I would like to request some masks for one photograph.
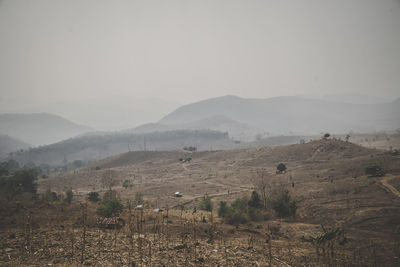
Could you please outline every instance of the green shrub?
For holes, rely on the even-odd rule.
[[[126,189],[129,187],[129,188],[133,187],[133,182],[130,180],[126,179],[126,181],[125,179],[122,186]]]
[[[237,226],[240,224],[244,224],[248,222],[249,220],[248,214],[244,212],[237,209],[231,209],[226,218],[226,222],[229,224]]]
[[[226,201],[220,201],[220,202],[218,210],[218,216],[222,218],[224,218],[229,212],[229,208]]]
[[[260,208],[263,208],[263,205],[259,195],[256,191],[253,191],[250,200],[246,197],[236,199],[232,202],[230,206],[227,205],[227,202],[223,201],[219,202],[218,215],[219,217],[223,218],[226,223],[237,226],[240,224],[244,224],[250,221],[259,221],[264,220],[265,212]]]
[[[285,164],[283,163],[279,163],[277,166],[277,173],[281,173],[285,171],[287,169]]]
[[[96,202],[100,201],[100,197],[98,192],[90,192],[88,195],[88,200],[92,202]]]
[[[204,196],[200,202],[199,205],[199,209],[202,210],[208,211],[212,211],[213,209],[212,203],[210,197],[206,196]]]
[[[277,213],[280,218],[288,217],[290,216],[294,216],[296,213],[297,208],[296,201],[297,200],[292,200],[288,190],[284,190],[277,198],[271,200],[272,207]]]
[[[377,164],[369,164],[365,169],[365,173],[371,176],[372,177],[379,177],[384,176],[384,172],[381,166]]]
[[[253,191],[250,199],[248,202],[248,206],[251,207],[258,209],[258,208],[262,208],[263,206],[261,199],[259,195],[256,191]]]
[[[107,202],[102,204],[103,205],[99,207],[96,212],[99,216],[106,217],[114,217],[119,216],[123,209],[124,208],[121,202],[115,199],[116,200],[111,200]]]
[[[5,171],[3,172],[3,176],[0,177],[0,196],[9,201],[20,199],[33,199],[37,198],[37,185],[35,181],[39,173],[38,169],[34,168],[30,169],[25,169],[17,170],[13,172],[13,170]]]

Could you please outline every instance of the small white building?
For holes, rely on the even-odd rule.
[[[182,197],[182,193],[180,192],[175,192],[174,195],[176,197]]]

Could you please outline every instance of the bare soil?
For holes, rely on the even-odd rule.
[[[82,205],[90,191],[106,192],[100,181],[108,169],[113,169],[119,184],[115,187],[124,203],[133,199],[137,191],[143,192],[145,203],[144,215],[134,212],[131,225],[136,229],[132,235],[128,225],[119,230],[99,229],[94,220],[97,204],[89,204],[87,210],[88,216],[83,264],[97,266],[126,266],[134,261],[137,266],[268,266],[271,258],[272,266],[400,266],[398,248],[396,244],[396,228],[400,223],[400,201],[398,184],[400,179],[400,156],[387,151],[366,148],[347,142],[335,140],[320,140],[303,144],[275,147],[264,147],[227,151],[212,151],[189,153],[181,151],[161,152],[132,152],[109,158],[80,169],[53,174],[48,178],[39,180],[40,193],[50,188],[60,194],[70,187],[74,190],[74,202],[70,205],[58,202],[50,203],[41,202],[35,203],[4,204],[0,211],[1,263],[6,266],[51,264],[61,265],[78,264],[82,261],[83,242]],[[295,218],[279,219],[272,210],[268,210],[268,219],[234,227],[223,223],[217,216],[216,212],[219,201],[232,201],[239,196],[248,196],[255,187],[254,182],[260,169],[266,169],[271,194],[278,188],[286,188],[297,201],[298,210]],[[317,247],[301,240],[303,236],[319,236],[322,232],[321,224],[325,227],[339,227],[344,230],[347,242]],[[198,211],[193,214],[193,208],[206,193],[214,203],[214,214]],[[371,163],[380,164],[385,172],[385,177],[370,177],[365,174],[365,167]],[[276,175],[276,167],[281,161],[287,165],[287,172]],[[121,186],[124,179],[132,179],[134,187],[126,189]],[[172,195],[177,191],[183,192],[183,198],[176,198]],[[153,208],[163,208],[164,212],[160,214],[152,212]],[[190,156],[193,160],[183,163],[178,160]],[[27,226],[28,214],[33,214],[33,221]],[[121,216],[129,221],[128,209]],[[183,204],[185,209],[181,216],[178,206]],[[206,222],[201,222],[204,215]]]

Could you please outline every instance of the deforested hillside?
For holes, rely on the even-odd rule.
[[[50,144],[83,134],[92,130],[90,127],[79,125],[72,122],[62,117],[56,115],[45,113],[20,114],[12,113],[8,113],[6,114],[0,114],[0,134],[4,134],[35,146],[40,145]]]
[[[37,165],[44,164],[54,166],[66,166],[77,161],[86,163],[105,158],[109,156],[116,155],[124,152],[133,151],[172,150],[181,149],[192,146],[199,150],[222,149],[230,148],[236,145],[229,137],[226,133],[204,130],[176,130],[178,131],[155,132],[144,134],[110,133],[87,135],[70,139],[50,145],[33,148],[26,151],[19,151],[10,156],[22,164],[33,163]]]
[[[72,188],[75,204],[86,200],[89,192],[95,191],[105,198],[110,189],[103,184],[104,177],[112,177],[115,193],[123,203],[143,203],[144,210],[130,210],[127,205],[120,216],[129,222],[132,213],[134,219],[144,217],[143,239],[156,242],[165,236],[171,239],[163,243],[168,253],[174,254],[173,262],[182,259],[182,267],[186,256],[196,250],[210,256],[200,260],[207,266],[226,263],[244,264],[243,257],[247,257],[245,263],[255,264],[271,260],[273,266],[281,266],[282,262],[290,266],[362,266],[366,265],[389,266],[394,263],[398,264],[396,241],[396,229],[400,223],[400,160],[399,153],[366,148],[349,142],[329,139],[287,146],[250,148],[225,151],[133,151],[110,157],[79,169],[51,174],[46,178],[39,179],[39,192],[44,194],[50,189],[61,196],[66,188]],[[261,195],[265,187],[266,205],[248,218],[238,213],[232,222],[221,215],[221,206],[226,205],[230,208],[243,205],[251,211],[254,190]],[[51,214],[41,218],[41,225],[59,224],[61,220],[79,223],[78,215],[66,218],[64,214],[55,215],[58,205],[64,210],[74,207],[53,202],[46,206],[42,205],[40,211],[34,206],[27,209],[35,211],[35,217],[42,213]],[[88,205],[89,238],[87,259],[93,263],[97,262],[95,245],[101,238],[96,233],[106,234],[108,230],[98,230],[94,218],[96,210],[102,203]],[[295,201],[295,215],[282,216],[274,201],[281,194]],[[155,250],[153,254],[137,254],[136,261],[149,260],[160,263],[168,263],[162,252]],[[113,246],[117,246],[122,258],[127,258],[129,235],[122,234]],[[0,225],[9,225],[12,219],[17,226],[25,227],[25,222],[20,214],[13,217],[2,217]],[[41,234],[47,233],[49,239],[61,227],[54,227],[47,230],[41,229]],[[63,251],[54,256],[60,262],[64,262],[61,256],[71,250],[61,243]],[[169,217],[162,226],[164,236],[156,230],[165,216]],[[213,207],[212,211],[202,209],[206,199]],[[103,251],[104,260],[111,261],[110,252]],[[198,262],[197,258],[187,256],[186,262]],[[277,172],[280,163],[285,164],[286,170]],[[173,195],[177,191],[183,194],[178,198]],[[121,229],[126,233],[131,223]],[[11,239],[6,241],[10,246],[15,242]],[[215,250],[224,252],[220,258]],[[334,239],[323,240],[333,234]],[[379,172],[370,173],[371,167]]]

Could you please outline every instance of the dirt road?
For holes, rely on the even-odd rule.
[[[387,176],[389,177],[385,177],[381,180],[381,184],[386,188],[389,190],[395,195],[400,198],[400,193],[395,187],[390,184],[389,183],[388,181],[397,177],[392,176]]]

